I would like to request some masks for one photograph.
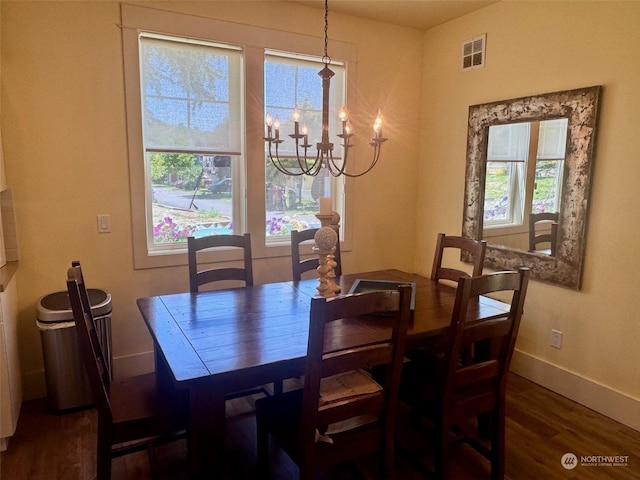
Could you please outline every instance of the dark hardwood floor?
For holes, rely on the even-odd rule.
[[[506,473],[509,480],[538,480],[557,479],[588,480],[613,479],[640,479],[640,433],[594,412],[518,376],[511,374],[508,385]],[[8,480],[82,480],[95,478],[95,413],[92,409],[63,414],[49,414],[44,399],[24,402],[16,434],[10,441],[9,450],[1,455],[0,478]],[[221,477],[234,480],[255,478],[255,424],[251,399],[238,399],[228,403],[228,440],[225,450],[226,468]],[[113,460],[112,480],[186,479],[186,442],[179,441],[158,447],[153,471],[146,453],[142,452]],[[467,446],[460,446],[456,452],[452,478],[456,480],[480,480],[489,478],[489,463]],[[366,458],[353,465],[347,465],[321,475],[321,479],[354,480],[379,478],[376,458]],[[429,462],[429,447],[417,428],[404,421],[404,415],[399,415],[399,444],[414,452],[421,463]],[[284,454],[271,446],[271,479],[282,480],[297,478],[297,469]],[[627,466],[587,466],[581,464],[581,456],[614,455],[628,456]],[[396,479],[409,480],[423,478],[407,455],[398,455]],[[577,455],[577,467],[571,470],[564,469],[560,459],[566,452]]]

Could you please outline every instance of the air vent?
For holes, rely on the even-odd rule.
[[[486,33],[463,42],[462,49],[462,70],[469,70],[483,67],[485,63]]]

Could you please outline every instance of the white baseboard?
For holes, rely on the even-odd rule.
[[[114,378],[125,378],[151,372],[153,372],[155,368],[154,351],[149,351],[126,356],[122,356],[112,359]]]
[[[154,351],[150,351],[132,355],[116,357],[112,358],[114,378],[124,378],[154,371],[155,367],[154,355]],[[47,397],[44,367],[43,369],[33,371],[25,373],[23,377],[23,399],[24,401]]]
[[[635,430],[640,431],[640,400],[567,370],[516,349],[513,356],[510,370],[519,375],[610,418],[615,420]]]

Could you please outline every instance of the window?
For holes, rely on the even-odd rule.
[[[488,139],[484,214],[484,228],[491,228],[523,225],[525,216],[531,213],[552,212],[559,211],[568,121],[565,117],[546,121],[490,126]]]
[[[265,112],[270,109],[282,116],[283,131],[294,107],[301,109],[310,125],[320,109],[316,96],[320,95],[319,58],[315,56],[322,39],[125,4],[121,4],[134,260],[135,269],[186,264],[186,237],[219,233],[251,233],[254,258],[289,255],[289,233],[291,229],[315,226],[318,196],[332,195],[335,208],[342,216],[343,246],[348,240],[347,205],[344,200],[347,186],[342,179],[306,178],[282,178],[273,173],[266,158],[263,136]],[[331,50],[343,63],[332,61],[331,67],[336,74],[332,82],[332,109],[337,112],[347,95],[346,71],[355,72],[355,45],[331,41]]]
[[[243,162],[241,138],[242,100],[241,53],[239,48],[181,38],[142,33],[139,39],[144,154],[146,175],[146,190],[150,192],[151,198],[147,206],[147,247],[150,252],[183,249],[187,237],[232,232],[235,224],[236,229],[243,230],[243,218],[233,200],[233,191],[242,189],[241,176],[233,173],[243,170]]]

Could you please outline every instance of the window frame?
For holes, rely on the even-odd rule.
[[[252,250],[254,258],[270,258],[290,255],[290,242],[273,244],[267,243],[265,229],[264,124],[264,67],[265,49],[291,52],[294,45],[295,52],[304,55],[321,56],[322,41],[318,37],[229,22],[122,3],[121,8],[128,154],[129,162],[134,269],[187,265],[186,244],[179,250],[149,252],[147,248],[145,165],[143,154],[138,34],[146,32],[191,38],[240,46],[243,52],[245,81],[244,140],[245,170],[239,174],[244,175],[244,190],[238,198],[244,198],[246,229],[252,236]],[[329,48],[334,56],[345,64],[347,75],[347,96],[352,110],[357,111],[357,96],[348,94],[357,84],[356,66],[357,60],[355,44],[330,40]],[[341,243],[341,250],[349,251],[352,237],[348,219],[352,210],[351,182],[348,178],[344,183],[344,198],[334,200],[345,204],[335,206],[344,208]],[[237,253],[230,251],[222,255],[222,260],[239,260]]]

